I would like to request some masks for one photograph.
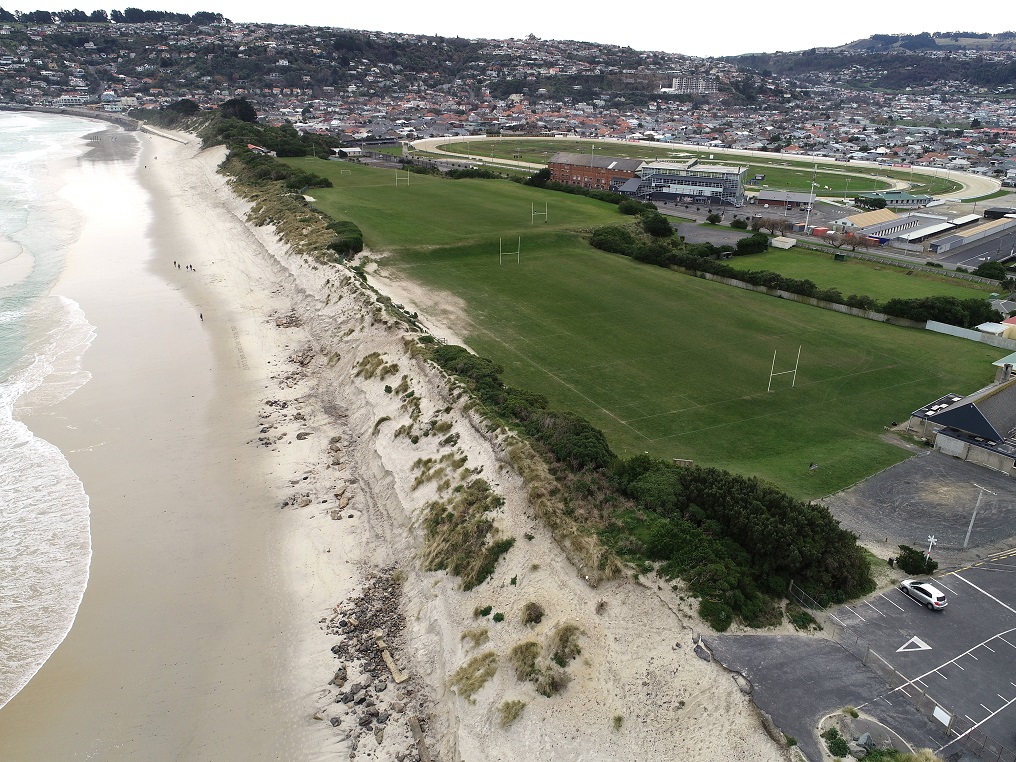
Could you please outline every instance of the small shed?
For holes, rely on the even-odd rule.
[[[776,248],[781,249],[789,249],[797,244],[797,240],[793,238],[782,236],[776,236],[771,241],[771,245]]]

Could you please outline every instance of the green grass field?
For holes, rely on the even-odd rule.
[[[411,174],[407,185],[405,172],[399,172],[399,185],[395,184],[396,172],[344,162],[333,162],[305,157],[285,160],[288,164],[328,177],[336,187],[311,191],[318,208],[336,218],[352,220],[363,230],[367,247],[379,251],[410,247],[428,247],[461,244],[464,240],[481,241],[497,255],[499,237],[504,238],[504,248],[514,250],[519,236],[525,237],[536,231],[572,230],[616,222],[620,218],[615,207],[582,197],[534,188],[510,181],[454,180],[428,175]],[[538,213],[547,210],[547,218],[532,216],[534,204]],[[339,175],[339,169],[351,171],[346,175]]]
[[[908,456],[906,452],[881,442],[883,426],[949,391],[972,391],[990,380],[1000,350],[928,332],[898,328],[716,284],[593,250],[573,229],[624,220],[612,206],[562,194],[544,193],[507,181],[454,181],[423,177],[405,193],[395,187],[393,172],[354,166],[353,174],[340,177],[333,163],[286,160],[324,173],[334,171],[335,188],[314,190],[318,206],[360,225],[370,246],[394,253],[381,263],[436,291],[452,293],[466,303],[460,331],[474,350],[504,365],[506,382],[546,395],[557,408],[575,410],[604,431],[619,456],[648,452],[660,457],[677,457],[762,477],[804,499],[828,494]],[[497,264],[497,238],[522,236],[521,263]],[[776,371],[792,369],[799,346],[802,356],[795,389],[788,374],[776,377],[772,394],[766,391],[774,350],[778,352]],[[530,199],[550,199],[551,223],[530,225]],[[898,274],[872,270],[873,278]]]
[[[439,149],[446,152],[465,153],[487,158],[512,159],[546,164],[556,152],[588,153],[592,150],[601,155],[650,160],[681,160],[697,158],[705,162],[743,165],[747,162],[749,167],[746,177],[750,179],[757,174],[766,174],[763,188],[804,192],[809,188],[815,163],[804,159],[796,159],[774,154],[771,159],[750,158],[715,149],[671,148],[640,143],[600,143],[560,139],[524,139],[500,138],[444,144]],[[834,165],[823,164],[815,176],[820,196],[850,196],[858,192],[887,189],[891,186],[884,177],[911,182],[913,193],[937,194],[959,190],[959,184],[944,178],[900,169],[862,167],[848,163]]]
[[[907,298],[937,295],[955,297],[959,299],[986,298],[992,289],[987,286],[928,273],[912,271],[889,265],[849,258],[845,261],[835,261],[832,253],[823,253],[795,247],[788,250],[771,249],[761,254],[733,258],[726,263],[742,270],[769,270],[792,278],[812,280],[820,289],[837,288],[845,296],[853,294],[870,296],[881,302],[895,297]]]

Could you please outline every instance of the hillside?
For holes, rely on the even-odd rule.
[[[1016,33],[1008,32],[996,35],[958,32],[914,35],[876,34],[837,48],[813,48],[802,51],[744,55],[722,59],[770,77],[774,75],[794,78],[804,83],[833,85],[841,87],[898,90],[936,86],[944,83],[973,85],[1002,93],[1016,92]]]

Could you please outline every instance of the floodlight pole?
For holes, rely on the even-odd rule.
[[[975,483],[974,486],[978,488],[979,492],[975,507],[971,517],[962,548],[967,549],[972,530],[984,493],[987,492],[994,496],[997,494]]]

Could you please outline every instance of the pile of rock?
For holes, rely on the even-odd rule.
[[[426,716],[425,702],[417,684],[398,669],[391,651],[399,652],[393,644],[400,643],[405,622],[401,605],[403,575],[394,565],[370,574],[360,594],[335,607],[332,616],[321,620],[327,633],[338,636],[338,642],[330,649],[340,662],[329,683],[333,705],[316,713],[315,718],[328,721],[342,733],[349,746],[351,759],[363,751],[375,758],[393,759],[397,762],[415,762],[430,759],[422,731],[418,739],[419,718]]]

